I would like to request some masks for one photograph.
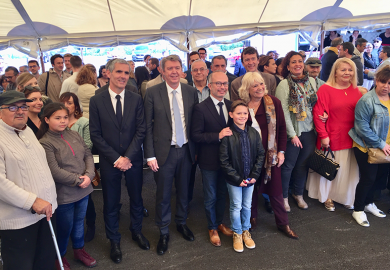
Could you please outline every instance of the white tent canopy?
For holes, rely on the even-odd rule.
[[[390,7],[387,0],[373,0],[369,2],[357,0],[323,0],[319,1],[307,0],[150,0],[69,0],[65,1],[53,0],[0,0],[0,50],[11,47],[35,57],[40,50],[46,51],[70,45],[89,47],[100,47],[141,44],[164,39],[183,51],[187,51],[187,38],[191,49],[223,42],[215,41],[205,44],[197,44],[199,40],[210,39],[237,34],[243,35],[233,41],[240,41],[256,34],[275,35],[297,32],[310,32],[313,40],[321,30],[355,29],[366,30],[381,29],[390,27]],[[313,45],[317,45],[306,35]]]

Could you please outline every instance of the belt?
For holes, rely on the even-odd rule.
[[[186,145],[188,144],[186,143],[181,146],[183,147],[181,147],[177,145],[171,145],[171,148],[182,148]]]

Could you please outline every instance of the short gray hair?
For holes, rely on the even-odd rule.
[[[207,66],[205,62],[201,59],[197,59],[199,60],[195,60],[191,65],[191,70],[192,72],[193,64],[198,62],[202,62],[207,69]]]
[[[182,62],[179,56],[174,54],[170,55],[166,57],[164,57],[161,61],[161,67],[163,71],[165,67],[165,63],[168,61],[177,61],[179,62],[181,67],[182,67]]]
[[[227,65],[227,60],[225,56],[221,55],[216,55],[218,56],[215,56],[212,58],[211,65],[215,64],[214,63],[214,59],[224,60],[226,65]]]
[[[125,64],[129,66],[129,70],[130,69],[130,65],[129,64],[126,60],[117,58],[115,59],[109,60],[106,65],[106,70],[109,70],[111,74],[112,73],[115,67],[116,62],[117,63],[121,64]]]

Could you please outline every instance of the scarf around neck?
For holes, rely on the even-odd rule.
[[[309,110],[311,111],[317,100],[316,92],[313,88],[310,82],[309,77],[307,72],[304,72],[304,76],[302,78],[298,78],[294,76],[290,73],[286,78],[288,82],[289,88],[289,99],[288,103],[289,107],[289,110],[295,114],[297,121],[304,121],[307,116],[307,111]],[[300,82],[304,85],[303,89],[299,84]]]
[[[276,130],[276,113],[274,104],[271,97],[265,94],[263,98],[264,102],[266,115],[267,119],[268,133],[268,148],[266,153],[264,167],[265,167],[265,171],[264,184],[271,180],[271,167],[277,165],[277,153]]]

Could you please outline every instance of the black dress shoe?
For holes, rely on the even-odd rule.
[[[122,253],[120,247],[120,243],[116,243],[112,241],[111,242],[111,249],[110,256],[111,260],[115,263],[120,263],[122,260]]]
[[[266,211],[271,214],[274,214],[271,204],[269,201],[266,201],[265,204]]]
[[[143,216],[145,217],[149,217],[149,215],[148,211],[144,206],[143,211]]]
[[[87,226],[87,231],[86,229],[85,237],[84,241],[87,242],[88,242],[92,241],[95,235],[95,226]]]
[[[157,253],[158,255],[162,255],[167,251],[168,247],[169,238],[169,234],[163,234],[165,235],[160,235],[160,238],[157,247]]]
[[[177,225],[177,231],[181,233],[183,235],[184,239],[188,240],[189,241],[194,241],[194,236],[190,229],[188,228],[186,224],[179,224],[181,225]]]
[[[150,245],[148,240],[144,237],[142,233],[138,233],[136,234],[132,234],[132,239],[138,243],[138,245],[141,249],[148,250],[150,249]]]

